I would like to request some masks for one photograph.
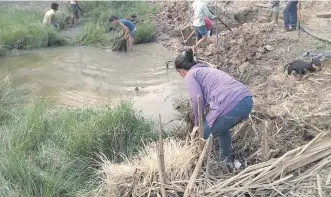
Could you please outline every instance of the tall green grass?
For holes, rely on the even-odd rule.
[[[7,50],[18,49],[27,49],[43,47],[63,42],[57,35],[55,31],[50,28],[43,25],[41,21],[43,16],[40,14],[34,12],[18,10],[19,9],[0,9],[0,54],[5,54]]]
[[[145,43],[150,42],[154,40],[155,36],[154,31],[155,33],[155,28],[154,24],[150,23],[140,23],[142,24],[138,24],[137,27],[135,38],[135,43],[139,44],[140,43]]]
[[[135,36],[136,43],[143,43],[152,41],[154,38],[154,25],[152,21],[152,17],[157,11],[157,7],[148,2],[122,1],[109,1],[91,2],[85,1],[87,2],[81,2],[81,7],[84,12],[84,14],[88,19],[89,23],[86,24],[86,27],[82,33],[79,37],[79,43],[83,45],[92,44],[110,44],[112,40],[112,36],[106,33],[106,30],[109,25],[109,19],[111,15],[115,15],[121,18],[126,18],[133,14],[137,15],[138,21],[137,27],[136,38]],[[117,31],[121,31],[119,27]]]
[[[131,103],[123,102],[114,108],[92,109],[80,109],[52,108],[48,106],[46,102],[39,102],[26,105],[15,92],[6,78],[7,85],[0,85],[0,109],[6,109],[0,124],[0,196],[23,196],[27,197],[38,196],[80,196],[96,189],[95,165],[99,154],[103,154],[113,161],[118,162],[123,160],[122,155],[129,156],[133,154],[148,141],[155,140],[154,128],[153,123],[137,115],[133,109]],[[12,106],[16,110],[9,110]]]

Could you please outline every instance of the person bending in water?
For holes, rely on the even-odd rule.
[[[129,49],[133,50],[132,49],[132,48],[134,41],[135,34],[136,32],[136,28],[134,24],[129,20],[125,19],[118,19],[118,17],[112,15],[110,19],[110,23],[111,22],[115,25],[120,24],[121,28],[122,28],[123,32],[124,35],[122,39],[123,39],[127,40],[129,44],[128,45]]]
[[[57,28],[58,25],[55,22],[54,18],[55,14],[58,9],[59,6],[58,3],[52,3],[51,5],[51,9],[45,13],[43,21],[43,24],[48,25],[49,25],[53,28]]]
[[[204,17],[205,29],[206,27],[207,33],[207,37],[210,37],[212,35],[212,31],[213,25],[212,21],[206,17]],[[191,33],[185,41],[184,39],[184,44],[186,44],[191,37],[195,34],[197,38],[196,41],[196,45],[197,43],[202,37],[202,36],[195,28]],[[186,25],[185,29],[187,27]]]
[[[209,111],[203,121],[204,139],[207,139],[211,133],[218,138],[219,144],[219,154],[221,163],[231,168],[236,167],[234,164],[238,165],[240,163],[234,159],[234,155],[232,153],[232,142],[231,135],[229,130],[236,125],[248,117],[252,109],[253,103],[252,96],[247,87],[224,72],[215,68],[211,68],[204,64],[196,62],[193,57],[193,51],[189,48],[182,52],[175,60],[175,68],[184,79],[193,107],[195,125],[194,130],[198,130],[198,95],[200,95],[201,106],[204,107],[209,103]]]

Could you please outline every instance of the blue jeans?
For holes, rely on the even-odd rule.
[[[297,7],[298,1],[288,0],[284,9],[283,14],[285,28],[289,28],[290,26],[295,29],[297,25]]]
[[[232,149],[232,140],[231,135],[229,130],[233,127],[235,126],[243,120],[248,118],[250,112],[251,112],[253,104],[253,101],[251,96],[246,96],[248,97],[243,98],[231,111],[226,114],[222,116],[220,116],[216,119],[211,128],[208,127],[206,120],[203,121],[204,129],[204,139],[207,139],[212,132],[213,136],[217,136],[218,138],[220,154],[221,157],[228,157],[231,155]]]

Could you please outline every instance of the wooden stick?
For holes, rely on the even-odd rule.
[[[198,95],[198,110],[199,126],[199,137],[202,138],[203,138],[203,131],[204,133],[203,128],[203,116],[202,107],[200,101],[200,95]]]
[[[202,139],[204,135],[203,124],[203,112],[202,107],[200,101],[200,95],[198,95],[198,118],[199,134],[199,139]],[[203,147],[203,143],[202,141],[199,147],[199,150],[202,151]]]
[[[298,8],[297,12],[298,16],[298,35],[300,38],[301,26],[301,17],[302,19],[301,14],[301,1],[299,1],[298,4]]]
[[[216,61],[219,62],[219,56],[218,51],[219,47],[218,38],[218,26],[217,28],[218,22],[217,24],[218,20],[217,19],[215,23],[216,43],[215,49],[216,57]],[[217,0],[215,0],[215,16],[218,17],[217,12]]]
[[[319,18],[330,18],[331,17],[331,13],[322,13],[320,14],[316,14],[316,17]]]
[[[207,185],[207,181],[209,177],[210,159],[211,161],[211,153],[213,146],[213,134],[212,135],[211,133],[209,137],[211,142],[210,143],[208,147],[208,153],[207,157],[206,172],[204,182],[204,186],[203,193],[205,197],[205,193]]]
[[[261,138],[261,147],[263,159],[263,161],[267,161],[268,159],[268,157],[267,159],[269,151],[268,136],[268,123],[269,122],[265,121],[265,129]]]
[[[159,115],[159,130],[158,128],[159,144],[158,158],[159,164],[159,170],[161,185],[161,189],[162,197],[166,197],[165,184],[166,179],[165,176],[165,171],[164,154],[163,143],[162,134],[161,117],[160,113]]]
[[[207,141],[200,156],[196,166],[193,172],[189,182],[185,190],[184,195],[183,197],[187,197],[191,196],[191,191],[193,187],[193,185],[199,172],[203,162],[203,160],[205,156],[209,145],[211,140],[210,141],[210,136],[207,140]]]
[[[319,196],[319,197],[323,197],[323,194],[322,189],[321,182],[319,174],[317,174],[317,185]]]

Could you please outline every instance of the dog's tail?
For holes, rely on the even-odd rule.
[[[285,72],[287,68],[290,64],[286,64],[284,67],[283,74]]]

